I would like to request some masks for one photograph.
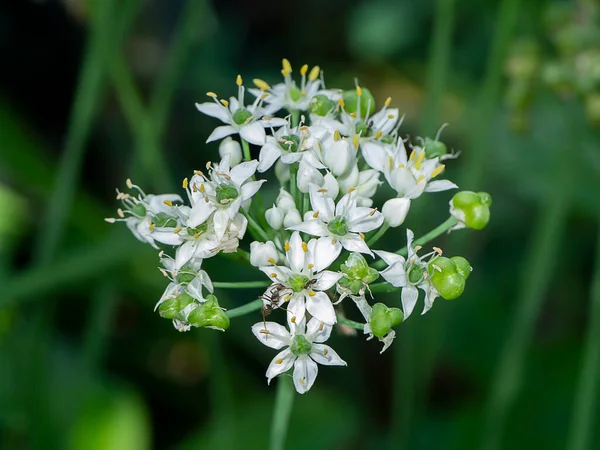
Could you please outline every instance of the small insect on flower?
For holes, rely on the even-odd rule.
[[[291,290],[287,287],[280,283],[275,283],[267,288],[265,292],[261,297],[264,303],[261,312],[263,320],[266,324],[266,317],[271,314],[274,309],[281,309],[287,312],[287,310],[281,306],[284,302],[288,301],[290,297],[285,295]]]

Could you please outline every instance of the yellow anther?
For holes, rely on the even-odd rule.
[[[319,329],[319,331],[323,331],[324,327],[324,322],[320,322]]]
[[[260,98],[263,100],[267,98],[269,95],[269,94],[265,92],[265,93],[262,94]]]
[[[277,277],[277,273],[271,273],[270,276],[271,278],[275,278]]]
[[[314,268],[314,264],[308,264],[307,268],[310,270]]]
[[[356,190],[356,188],[352,187],[350,188],[345,192],[348,194],[349,194]]]
[[[414,251],[417,252],[422,249],[422,246],[420,245],[418,245],[414,247]]]
[[[398,168],[400,169],[405,168],[405,165],[403,164],[399,164]]]
[[[241,75],[238,74],[236,78],[236,83],[239,87],[240,86],[243,84],[243,80],[241,76]]]
[[[300,73],[303,77],[308,71],[308,66],[309,65],[305,64],[301,67],[300,72]]]
[[[286,252],[290,250],[290,245],[289,241],[286,241],[284,245],[285,250]]]
[[[126,180],[126,184],[129,189],[132,189],[133,187],[133,185],[130,179],[129,178]]]
[[[268,258],[267,260],[270,264],[275,265],[276,263],[276,261],[272,258]]]
[[[363,92],[361,87],[360,86],[356,86],[356,92],[357,96],[361,97]]]
[[[384,105],[385,107],[389,107],[391,103],[392,99],[393,98],[389,97],[385,100]]]
[[[199,192],[205,193],[205,186],[204,184],[200,184],[199,190],[201,191]]]
[[[389,156],[388,159],[389,169],[391,170],[393,167],[393,160],[391,156]]]
[[[319,66],[314,66],[316,67],[313,67],[309,74],[308,78],[311,82],[312,81],[316,80],[319,76],[320,70]]]
[[[304,242],[302,242],[302,248],[305,253],[308,252],[308,247],[306,243]]]
[[[383,134],[383,133],[380,129],[375,135],[375,139],[377,139],[377,140],[381,138]]]
[[[151,231],[155,228],[155,224],[153,223],[147,228]]]
[[[197,239],[201,236],[201,234],[203,233],[199,232],[194,234],[194,238]]]
[[[188,179],[187,177],[183,179],[182,186],[185,189],[189,188],[188,187]]]
[[[341,106],[343,108],[345,106],[345,102],[344,101],[341,97],[338,101],[339,106]]]
[[[393,119],[396,117],[392,114],[388,114],[387,117],[389,119]]]
[[[292,68],[290,62],[285,58],[282,59],[282,64],[283,70],[289,73],[292,73]]]
[[[319,189],[318,188],[317,192],[322,193],[327,193],[328,191],[327,189],[323,188]]]
[[[351,114],[350,112],[350,116],[354,118],[358,117],[357,116],[356,112],[352,112]]]
[[[229,102],[228,101],[224,99],[220,99],[220,103],[224,105],[226,107],[230,106],[229,105]]]
[[[289,320],[293,323],[296,323],[296,316],[294,316]]]
[[[425,179],[425,177],[426,176],[422,175],[417,179],[416,183],[418,184],[419,183]]]
[[[443,253],[442,249],[438,247],[433,247],[433,250],[440,255],[444,254]]]
[[[124,213],[120,207],[118,210],[117,208],[117,213],[119,217],[124,218]]]
[[[265,329],[261,329],[259,332],[262,334],[266,334],[266,335],[270,334],[269,330]]]
[[[283,359],[278,359],[274,362],[277,364],[281,364],[283,361]]]
[[[204,176],[203,172],[199,170],[194,170],[194,174],[201,176]]]
[[[446,166],[442,164],[432,171],[431,176],[431,178],[433,178],[437,176],[444,171],[445,167]]]
[[[318,218],[319,214],[319,211],[317,211],[313,214],[313,218],[316,218],[314,219]]]
[[[337,141],[341,139],[341,136],[338,130],[335,130],[334,133],[333,137],[334,141]]]
[[[306,91],[302,90],[304,91],[301,91],[301,96],[304,97],[307,95]]]
[[[360,238],[364,241],[365,240],[365,236],[364,233],[360,232],[359,233]]]
[[[337,242],[337,240],[334,236],[331,241],[331,242],[334,246]]]
[[[173,231],[174,234],[177,234],[182,231],[182,228],[180,227],[178,228],[177,228],[174,230]]]
[[[284,69],[282,69],[281,72],[284,77],[287,77],[290,73]]]
[[[377,211],[377,208],[373,208],[371,212],[369,212],[369,216],[373,216]]]
[[[421,168],[421,164],[425,157],[425,153],[426,152],[422,151],[417,158],[414,164],[414,166],[416,169],[420,169]]]
[[[207,92],[206,95],[212,98],[217,98],[217,94],[213,92]]]
[[[413,150],[410,155],[409,157],[409,161],[411,161],[415,158],[417,153],[416,150]]]
[[[323,350],[323,354],[325,357],[328,353],[328,350],[326,349]]]
[[[304,385],[306,384],[304,380],[304,378],[301,378],[298,380],[300,384]]]
[[[270,87],[268,83],[261,79],[256,78],[252,80],[256,87],[257,87],[261,90],[265,91],[270,89]]]
[[[355,135],[353,138],[353,144],[355,149],[358,149],[360,141],[360,139],[358,135]]]
[[[311,290],[311,292],[310,290],[308,294],[310,297],[314,297],[316,294],[315,292]]]

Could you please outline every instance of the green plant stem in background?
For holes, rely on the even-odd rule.
[[[304,214],[310,210],[310,199],[309,194],[305,193],[303,196],[303,202],[302,213],[302,217],[304,217]]]
[[[275,401],[275,405],[272,419],[270,439],[270,450],[284,450],[286,437],[288,429],[294,400],[294,389],[292,377],[284,374],[278,378]]]
[[[513,324],[507,328],[509,334],[504,344],[494,378],[487,407],[486,420],[484,431],[484,450],[496,450],[500,448],[506,420],[520,387],[526,350],[531,341],[533,331],[548,284],[552,276],[553,267],[556,260],[568,210],[568,183],[560,178],[554,195],[550,195],[545,206],[539,215],[538,221],[532,233],[533,239],[524,268],[525,279],[516,303],[516,310]]]
[[[269,236],[267,234],[262,228],[248,212],[242,211],[242,214],[247,218],[248,222],[248,228],[251,233],[253,238],[265,242],[269,240]]]
[[[354,321],[345,318],[337,315],[337,319],[338,323],[349,326],[356,329],[360,330],[364,330],[364,324]]]
[[[257,299],[242,306],[226,311],[226,315],[231,318],[242,316],[258,310],[263,307],[263,299]]]
[[[380,238],[384,236],[384,235],[388,230],[390,228],[386,221],[373,236],[368,240],[367,245],[370,247],[374,245]]]
[[[595,270],[592,282],[588,320],[589,322],[585,351],[580,373],[578,390],[575,399],[567,445],[567,450],[585,450],[591,448],[590,443],[592,436],[595,409],[598,393],[598,380],[600,376],[600,232],[597,239]]]
[[[243,139],[241,139],[241,144],[242,144],[244,160],[247,161],[251,161],[252,159],[250,150],[249,143]]]
[[[446,232],[451,228],[457,224],[456,219],[452,216],[438,226],[424,235],[420,237],[413,242],[413,246],[421,245],[425,244]],[[382,260],[380,260],[375,263],[371,266],[377,269],[381,269],[385,267],[386,263]],[[394,252],[400,255],[406,256],[408,251],[408,247],[404,247],[401,249]]]
[[[401,287],[396,287],[392,286],[389,282],[382,282],[378,283],[371,284],[368,289],[373,293],[389,293],[399,291],[401,290]]]
[[[213,286],[216,288],[231,289],[236,289],[259,288],[266,287],[272,284],[268,281],[253,281],[249,282],[213,282]]]

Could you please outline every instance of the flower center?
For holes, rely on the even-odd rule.
[[[305,289],[308,282],[309,282],[309,278],[306,276],[298,274],[291,276],[288,280],[289,287],[296,293],[301,292]]]
[[[295,356],[306,355],[310,353],[312,349],[312,344],[308,341],[304,335],[295,335],[292,342],[290,346],[291,351]]]
[[[245,108],[241,108],[234,112],[232,116],[234,122],[238,125],[243,125],[252,117],[252,113],[246,109]]]
[[[421,267],[414,265],[409,269],[408,274],[408,278],[410,283],[417,283],[422,280],[423,276],[424,269]]]
[[[163,212],[160,212],[153,217],[153,222],[156,227],[173,227],[177,226],[177,222],[176,219]]]
[[[293,135],[288,136],[282,136],[279,140],[279,146],[284,150],[290,152],[297,152],[300,142],[300,137]]]
[[[359,121],[356,125],[355,129],[357,134],[360,134],[362,138],[363,137],[367,137],[372,135],[372,131],[368,125],[364,122],[363,121]]]
[[[138,203],[138,204],[134,206],[131,210],[132,213],[138,217],[145,217],[147,212],[146,208],[145,207],[142,203]]]
[[[349,229],[345,218],[341,216],[336,216],[333,220],[329,222],[327,227],[330,232],[335,235],[340,236],[344,236],[348,233]]]
[[[239,193],[237,189],[233,186],[226,184],[222,184],[218,186],[215,191],[216,193],[215,197],[218,203],[225,205],[229,203],[238,197]]]
[[[296,87],[294,87],[288,90],[290,99],[294,102],[296,102],[302,97],[302,93],[301,90]]]
[[[188,235],[193,236],[200,235],[207,231],[208,229],[208,222],[204,222],[204,223],[199,225],[194,228],[187,228]]]

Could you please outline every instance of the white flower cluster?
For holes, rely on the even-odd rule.
[[[211,133],[207,142],[220,140],[220,163],[207,163],[205,172],[197,171],[182,183],[188,198],[187,204],[177,195],[148,195],[127,181],[134,194],[117,193],[125,208],[118,210],[119,220],[124,220],[137,238],[158,248],[158,243],[177,248],[172,258],[161,251],[162,271],[171,281],[157,306],[162,316],[172,319],[177,329],[184,331],[195,325],[226,329],[230,321],[213,294],[213,285],[201,262],[221,252],[236,252],[247,231],[252,237],[248,261],[267,275],[271,283],[262,297],[263,319],[251,328],[261,343],[281,351],[275,356],[266,373],[269,381],[293,368],[293,378],[298,393],[309,391],[318,373],[318,365],[343,365],[347,364],[326,343],[337,320],[348,323],[337,303],[351,297],[365,321],[359,326],[369,338],[377,337],[387,349],[396,334],[391,328],[409,317],[418,301],[418,288],[425,292],[424,314],[444,288],[450,297],[458,280],[450,287],[444,284],[454,273],[466,277],[471,266],[442,257],[439,248],[420,258],[413,244],[413,232],[408,230],[408,256],[370,248],[389,229],[403,224],[412,201],[426,192],[442,191],[458,187],[450,181],[436,179],[444,170],[443,160],[456,156],[447,153],[445,145],[435,138],[412,143],[400,136],[401,117],[389,98],[378,111],[372,93],[357,85],[351,92],[326,88],[319,67],[300,69],[301,83],[294,81],[290,62],[283,60],[283,81],[273,86],[257,78],[249,92],[256,99],[247,106],[242,78],[237,76],[238,95],[227,100],[208,92],[211,102],[196,104],[198,111],[224,122]],[[401,290],[402,310],[368,302],[367,295],[372,296],[370,285],[380,276],[374,264],[376,254],[389,266],[381,274],[388,288]],[[263,210],[257,194],[265,180],[256,180],[256,175],[273,169],[281,188],[271,207]],[[288,328],[263,318],[277,308],[286,311]],[[389,197],[378,209],[373,198],[384,182],[390,187],[382,192]],[[252,159],[250,143],[258,150],[258,159]],[[240,143],[229,136],[238,136]]]

